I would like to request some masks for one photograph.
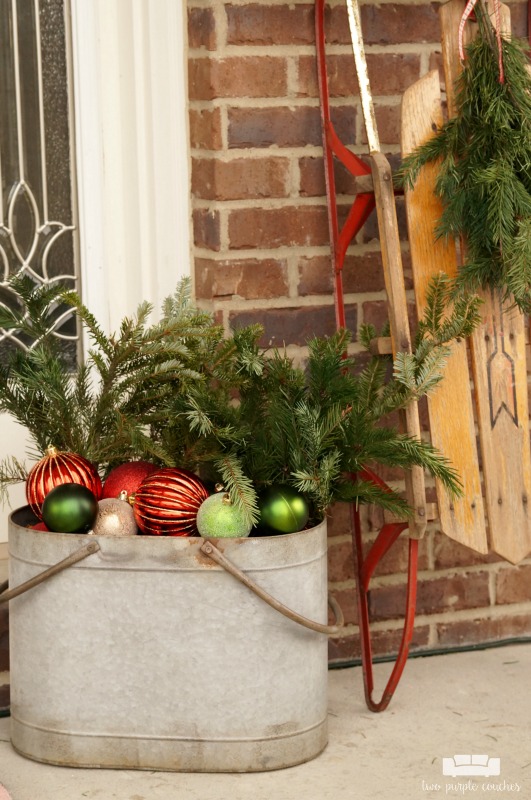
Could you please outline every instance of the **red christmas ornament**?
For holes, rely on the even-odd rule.
[[[157,470],[157,466],[145,461],[134,461],[132,462],[124,463],[113,469],[106,478],[103,485],[103,499],[112,498],[118,498],[121,492],[125,491],[128,497],[136,493],[141,483],[146,476]]]
[[[133,508],[137,525],[144,534],[176,536],[189,536],[197,533],[196,522],[197,512],[201,504],[208,496],[208,491],[200,479],[190,471],[178,468],[161,468],[144,479],[135,495]]]
[[[32,526],[30,526],[31,529],[44,532],[49,532],[49,530],[47,526],[46,526],[44,522],[40,522]]]
[[[54,446],[49,446],[44,457],[31,469],[26,482],[26,497],[32,511],[38,518],[42,520],[42,503],[49,492],[57,486],[67,483],[73,483],[83,486],[88,489],[99,499],[102,493],[102,482],[95,466],[85,458],[75,453],[58,451]]]

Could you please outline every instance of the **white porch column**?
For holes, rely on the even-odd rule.
[[[180,276],[189,274],[191,259],[189,165],[187,106],[185,23],[186,4],[172,0],[72,0],[72,54],[74,78],[75,130],[79,204],[81,280],[84,301],[107,329],[115,329],[124,315],[132,313],[140,301],[147,299],[159,307],[162,299],[173,291]]]

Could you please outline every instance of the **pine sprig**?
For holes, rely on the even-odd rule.
[[[531,312],[531,268],[523,238],[530,228],[531,220],[531,78],[526,44],[504,37],[502,44],[505,83],[499,83],[498,50],[493,28],[483,2],[476,4],[479,33],[467,48],[467,57],[456,87],[456,116],[443,125],[435,136],[404,158],[396,181],[407,188],[413,187],[420,171],[427,163],[439,161],[435,191],[442,200],[443,210],[436,233],[439,237],[463,237],[467,248],[466,260],[458,272],[457,289],[498,288],[506,300],[512,298],[522,311]]]
[[[38,451],[42,453],[51,442],[60,449],[78,452],[99,466],[104,473],[115,464],[134,458],[150,458],[166,465],[174,465],[173,456],[156,436],[152,436],[149,429],[152,417],[176,386],[193,386],[202,377],[206,355],[216,348],[223,335],[221,329],[213,324],[211,316],[193,308],[190,302],[189,281],[183,281],[174,297],[166,299],[160,324],[150,325],[148,321],[152,306],[142,303],[135,316],[123,320],[118,332],[108,336],[75,293],[36,287],[26,278],[16,278],[11,283],[11,288],[18,296],[18,309],[14,312],[13,325],[30,335],[39,337],[39,342],[27,352],[17,351],[0,371],[0,409],[9,413],[28,430]],[[93,342],[86,363],[72,372],[62,357],[59,344],[49,333],[53,330],[55,309],[66,304],[73,307]]]
[[[24,463],[12,456],[8,456],[0,462],[0,503],[5,505],[8,495],[8,487],[14,485],[25,482],[27,478],[28,471]]]
[[[367,462],[405,468],[418,464],[440,479],[451,493],[460,494],[459,478],[449,462],[427,442],[408,437],[384,423],[389,414],[434,389],[439,381],[450,350],[450,332],[460,336],[468,335],[477,323],[479,300],[474,297],[463,297],[450,308],[447,302],[451,289],[447,275],[434,278],[428,293],[426,314],[419,325],[413,353],[396,355],[391,380],[388,373],[389,358],[374,356],[362,370],[357,370],[355,358],[346,355],[350,334],[343,330],[331,337],[313,339],[308,344],[309,354],[305,370],[294,368],[290,359],[277,350],[264,359],[259,380],[251,377],[241,388],[233,422],[235,431],[245,428],[244,446],[238,446],[238,435],[231,437],[230,453],[239,459],[243,473],[249,476],[257,489],[276,483],[287,483],[302,491],[310,501],[313,520],[321,519],[334,499],[352,499],[358,502],[375,502],[402,515],[406,504],[397,492],[383,492],[373,487],[364,495],[366,484],[344,477],[360,472]],[[367,345],[376,331],[368,328],[363,334]]]
[[[241,511],[246,522],[252,524],[256,524],[260,517],[255,488],[247,475],[243,472],[240,460],[236,455],[229,453],[219,458],[214,464],[219,473],[225,490],[229,495],[233,504],[235,504]]]

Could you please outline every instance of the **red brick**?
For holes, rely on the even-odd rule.
[[[531,600],[531,565],[524,565],[517,567],[510,567],[500,570],[496,577],[496,604],[505,604],[525,602]]]
[[[228,142],[230,148],[241,147],[267,147],[274,145],[281,147],[300,147],[308,145],[321,146],[322,142],[321,124],[319,108],[302,106],[294,108],[282,106],[271,108],[233,108],[228,111]],[[334,107],[331,114],[337,133],[345,144],[354,144],[356,136],[356,111],[355,107]]]
[[[375,111],[376,123],[380,142],[382,145],[395,143],[400,141],[401,109],[400,104],[392,105],[384,105],[375,103]],[[364,125],[362,129],[361,144],[367,144],[367,138]]]
[[[364,510],[363,529],[368,533],[380,531],[384,524],[385,520],[384,512],[382,508],[373,504],[371,504],[366,506]]]
[[[309,339],[315,336],[331,335],[335,330],[335,320],[334,307],[326,306],[267,309],[257,309],[253,311],[235,311],[230,313],[229,320],[232,328],[242,327],[252,324],[261,324],[264,328],[264,334],[260,343],[264,347],[281,347],[285,344],[305,345]],[[347,324],[355,329],[356,319],[356,308],[347,308]]]
[[[215,159],[192,159],[192,191],[195,196],[204,199],[228,200],[241,199],[256,199],[266,197],[287,197],[289,192],[290,161],[286,158],[247,158],[222,161]]]
[[[343,273],[343,282],[345,293],[371,293],[383,291],[385,286],[381,253],[371,251],[363,253],[355,253],[346,256]],[[411,262],[409,252],[402,252],[402,264],[404,275],[405,289],[413,289],[413,283],[411,273]]]
[[[362,320],[364,324],[370,324],[374,326],[379,333],[388,320],[388,306],[386,300],[379,301],[373,300],[375,301],[367,301],[362,304]]]
[[[214,13],[212,9],[204,8],[190,8],[188,11],[188,44],[189,48],[205,48],[210,51],[216,50],[216,33]]]
[[[312,157],[299,158],[300,182],[300,194],[303,196],[325,196],[326,192],[324,167],[324,163],[322,157]],[[336,195],[353,195],[355,192],[355,178],[340,162],[335,160],[334,163],[334,176]]]
[[[531,615],[516,615],[490,619],[477,618],[468,620],[457,620],[446,623],[437,623],[436,628],[439,645],[445,647],[477,644],[531,635]]]
[[[321,144],[321,126],[318,108],[301,107],[297,108],[278,107],[276,108],[237,108],[229,109],[229,120],[228,137],[229,147],[267,147],[274,145],[281,147],[289,147],[304,146],[308,144],[317,145]]]
[[[259,3],[250,3],[240,6],[226,5],[227,27],[227,43],[234,45],[250,44],[255,46],[297,44],[314,44],[314,4],[290,6],[271,6]]]
[[[326,208],[322,206],[306,206],[296,207],[289,207],[269,209],[253,208],[235,209],[229,213],[229,240],[231,249],[258,248],[274,248],[286,246],[315,246],[328,244],[328,225]]]
[[[357,595],[354,584],[351,589],[337,589],[331,588],[330,593],[341,608],[344,618],[344,624],[347,625],[357,624],[358,620]],[[329,608],[329,624],[334,624],[334,616],[332,610]]]
[[[196,263],[196,277],[195,288],[197,298],[204,299],[237,296],[247,299],[267,299],[287,295],[288,291],[287,274],[287,268],[285,260],[264,259],[246,259],[235,261],[219,261],[197,258]]]
[[[194,209],[193,215],[194,245],[216,251],[220,250],[220,228],[219,213],[216,211],[211,211],[207,209]]]
[[[300,195],[308,197],[325,196],[326,192],[324,165],[322,157],[304,157],[299,160],[300,183],[299,190]]]
[[[444,578],[418,581],[417,614],[431,614],[450,610],[454,611],[463,609],[489,606],[488,573],[466,573]],[[379,620],[397,618],[403,616],[405,610],[406,596],[406,584],[379,587],[371,590],[369,598],[371,616],[372,620]]]
[[[381,257],[381,252],[368,252],[361,254],[354,254],[346,256],[343,273],[343,286],[346,293],[353,293],[378,292],[383,290],[385,287]]]
[[[435,569],[445,569],[455,567],[465,567],[502,561],[501,557],[494,553],[482,555],[471,549],[451,539],[447,536],[438,531],[434,537],[434,561]]]
[[[190,129],[190,144],[193,149],[220,150],[222,146],[221,123],[221,113],[219,108],[211,110],[197,110],[191,109],[189,113]]]
[[[300,296],[305,296],[325,294],[330,294],[333,290],[333,269],[331,256],[316,256],[300,257],[298,264],[299,281],[297,291]]]
[[[385,286],[381,256],[381,252],[353,253],[346,256],[343,269],[343,289],[345,293],[371,293],[384,291]],[[316,256],[300,257],[298,264],[299,276],[298,295],[303,296],[326,294],[333,291],[333,270],[331,256]],[[411,276],[405,274],[405,281],[406,289],[412,288]],[[409,254],[403,254],[403,265],[405,269],[409,263]],[[387,305],[382,314],[387,315]]]
[[[360,659],[361,653],[358,633],[347,636],[329,638],[329,662],[334,663],[346,662]],[[402,636],[402,629],[399,630],[378,630],[371,633],[372,652],[374,656],[397,654]],[[429,626],[419,626],[414,629],[410,648],[410,652],[421,651],[429,646]],[[375,694],[378,695],[378,689]]]
[[[352,544],[351,540],[334,544],[332,539],[329,543],[328,554],[328,572],[329,582],[334,583],[351,580],[354,580],[355,576],[354,557]]]
[[[361,232],[361,238],[363,243],[368,243],[379,240],[378,222],[376,213],[373,213],[368,219]],[[407,221],[406,217],[404,200],[403,197],[396,197],[395,202],[400,239],[404,242],[408,241]]]
[[[329,537],[344,535],[346,534],[351,535],[352,531],[351,512],[351,504],[349,503],[337,502],[331,507],[327,522],[327,529]]]
[[[464,573],[449,577],[432,580],[421,580],[418,587],[417,614],[429,614],[447,610],[458,610],[468,608],[488,607],[490,602],[488,585],[489,581],[489,576],[487,572],[479,572],[475,573]]]
[[[398,574],[407,572],[409,560],[409,538],[406,531],[398,539],[379,562],[374,574],[375,577],[383,575]],[[427,539],[425,538],[419,541],[418,550],[418,569],[423,570],[427,569],[429,565],[428,560],[428,546]],[[370,541],[364,541],[364,557],[366,557],[374,540],[373,536]]]
[[[420,56],[412,54],[380,54],[367,54],[367,62],[372,95],[376,97],[401,94],[420,77]],[[332,55],[327,56],[327,69],[330,97],[358,97],[359,89],[354,62],[350,54]],[[305,97],[317,97],[319,93],[318,88],[316,59],[312,56],[301,56],[298,61],[298,95]]]
[[[439,3],[413,4],[371,4],[361,5],[361,13],[363,36],[365,45],[440,42],[440,28],[438,16]],[[341,5],[333,8],[327,16],[326,35],[330,43],[350,44],[349,26],[346,7]]]
[[[286,59],[281,57],[255,56],[241,56],[222,59],[204,58],[192,58],[188,60],[189,78],[189,100],[211,100],[216,98],[237,97],[284,97],[287,90],[287,80]]]

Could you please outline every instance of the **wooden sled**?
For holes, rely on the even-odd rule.
[[[410,521],[385,523],[367,554],[363,554],[359,511],[353,508],[354,546],[357,562],[357,587],[360,637],[366,701],[370,710],[381,711],[390,703],[406,662],[413,633],[416,597],[418,540],[423,536],[429,519],[438,518],[442,533],[484,555],[491,549],[514,565],[531,553],[531,473],[524,324],[523,315],[494,292],[483,292],[482,322],[469,341],[455,345],[442,382],[428,400],[432,442],[453,462],[464,484],[463,498],[451,500],[443,487],[437,484],[437,508],[427,503],[423,470],[416,468],[405,475],[407,498],[415,513]],[[330,235],[335,283],[336,322],[339,328],[345,325],[342,285],[342,270],[347,247],[376,205],[391,329],[391,349],[384,340],[374,343],[378,352],[410,351],[411,343],[391,169],[380,149],[366,66],[357,0],[346,0],[355,62],[368,141],[370,167],[343,146],[332,126],[328,94],[324,29],[324,0],[316,0],[316,39]],[[393,670],[379,702],[373,699],[373,676],[368,604],[369,582],[379,561],[405,529],[409,538],[409,559],[406,610],[401,644]],[[433,190],[436,166],[424,167],[413,190],[406,192],[406,208],[416,304],[420,316],[425,306],[427,289],[431,276],[442,271],[454,276],[458,267],[456,245],[435,239],[434,231],[441,214],[441,205]],[[438,73],[432,71],[404,92],[401,143],[403,156],[428,139],[443,121]],[[451,0],[440,7],[444,67],[449,115],[455,113],[453,84],[461,68],[458,52],[458,28],[465,4],[462,0]],[[336,157],[355,177],[355,199],[343,229],[338,223],[333,164]],[[402,425],[407,434],[420,436],[418,408],[413,402],[403,415]],[[510,31],[510,11],[502,5],[502,26]],[[467,23],[465,36],[475,36],[475,25]],[[367,470],[364,476],[383,484],[375,474]]]

